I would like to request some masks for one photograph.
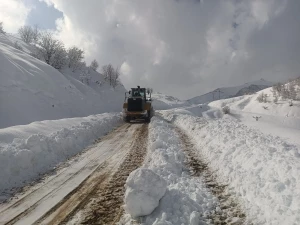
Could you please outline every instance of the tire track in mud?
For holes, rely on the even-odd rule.
[[[101,185],[98,188],[89,205],[88,205],[88,210],[84,219],[81,223],[84,224],[97,224],[101,225],[114,224],[118,222],[123,213],[123,208],[122,208],[125,189],[124,185],[129,174],[134,170],[140,167],[142,164],[147,151],[148,137],[148,124],[144,124],[136,134],[134,143],[130,151],[118,169],[116,173],[114,173],[111,179]]]
[[[57,168],[59,172],[56,171],[56,176],[55,176],[46,182],[44,183],[43,181],[48,175],[52,176],[50,175],[55,172],[51,171],[50,171],[43,176],[40,180],[43,184],[39,187],[38,188],[33,190],[20,198],[14,203],[8,207],[1,210],[0,213],[5,212],[5,211],[11,209],[9,208],[14,208],[18,206],[27,200],[33,194],[41,189],[46,186],[54,180],[61,174],[66,171],[63,170],[66,165],[64,164],[69,164],[69,162],[81,155],[88,153],[85,157],[89,157],[92,153],[93,152],[89,153],[89,150],[96,144],[104,140],[111,138],[112,134],[117,135],[121,138],[125,135],[119,132],[123,129],[123,125],[114,130],[109,133],[109,134],[102,137],[94,141],[94,145],[90,146],[89,146],[85,149],[77,154],[71,157],[65,162],[63,163],[59,166]],[[73,177],[83,169],[87,167],[97,161],[97,159],[95,159],[90,161],[84,166],[77,173],[73,174],[70,175],[70,179]],[[129,128],[131,126],[126,124],[125,130],[126,132]],[[31,187],[28,185],[24,187],[22,188],[24,189],[28,189]],[[16,195],[26,191],[20,190],[19,192],[15,193]],[[60,172],[59,169],[63,169]]]
[[[134,131],[132,138],[119,147],[121,152],[124,147],[124,153],[122,157],[118,156],[113,156],[105,162],[105,167],[101,166],[77,188],[65,198],[54,208],[38,221],[34,224],[66,224],[70,221],[76,220],[75,224],[113,224],[118,222],[123,212],[122,208],[125,189],[124,185],[129,174],[142,165],[147,150],[148,134],[148,124],[143,124]]]
[[[200,159],[196,152],[194,145],[191,141],[189,137],[183,131],[177,127],[174,127],[177,133],[182,142],[183,150],[186,154],[187,162],[186,162],[191,170],[191,176],[201,177],[209,190],[211,191],[214,196],[218,198],[219,203],[209,216],[207,219],[210,224],[220,225],[224,225],[228,224],[237,225],[246,224],[246,215],[242,210],[237,200],[232,196],[226,192],[227,185],[222,185],[218,182],[215,174],[211,172],[207,164]]]
[[[46,199],[51,197],[54,194],[67,183],[76,176],[84,170],[89,169],[97,168],[94,173],[100,170],[98,169],[104,168],[107,163],[105,162],[97,166],[97,161],[102,155],[89,161],[80,169],[75,173],[71,174],[62,182],[56,187],[52,189],[46,194],[44,195],[34,203],[28,205],[30,206],[18,214],[9,221],[4,224],[8,224],[7,225],[11,224],[15,224],[16,222],[20,221],[34,210],[38,208],[40,203]],[[44,188],[58,177],[54,177],[47,182],[43,184],[37,189],[36,189],[24,196],[14,203],[0,212],[0,216],[8,211],[13,208],[15,208],[22,204],[25,204],[28,199],[30,202],[30,197],[42,189],[46,189]],[[125,126],[120,126],[110,133],[102,138],[101,140],[106,140],[112,138],[113,135],[117,135],[120,139],[124,136],[124,132],[122,132]],[[46,216],[56,208],[58,208],[62,203],[66,199],[83,185],[80,185],[76,188],[70,193],[60,202],[52,209],[44,216]],[[71,160],[79,155],[81,155],[87,152],[86,157],[89,157],[91,153],[90,154],[88,150],[93,147],[91,146],[85,150],[70,159]],[[125,125],[126,132],[131,125]],[[64,172],[64,170],[58,173],[58,176]],[[84,183],[91,175],[82,182]],[[96,142],[100,142],[100,138]]]

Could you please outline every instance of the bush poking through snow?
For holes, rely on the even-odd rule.
[[[257,101],[260,103],[264,102],[265,104],[267,101],[267,99],[268,95],[263,93],[264,92],[260,93],[258,97],[257,96]]]
[[[262,117],[260,116],[253,116],[253,118],[257,121]]]
[[[14,47],[19,50],[22,51],[23,51],[23,47],[22,49],[21,45],[19,45],[18,41],[15,41],[14,43]]]
[[[264,102],[263,101],[264,95],[263,93],[260,93],[257,98],[256,100],[260,103]]]
[[[223,113],[225,114],[229,114],[230,113],[230,109],[229,106],[224,106],[222,109]]]
[[[277,98],[280,97],[283,99],[285,99],[298,100],[299,98],[300,89],[299,86],[300,82],[300,78],[297,78],[293,80],[289,80],[289,82],[285,84],[281,84],[281,83],[276,84],[272,87],[273,97],[277,96]]]
[[[131,172],[126,182],[125,203],[125,210],[134,218],[151,214],[154,209],[159,205],[159,201],[164,195],[166,191],[167,187],[167,182],[161,177],[149,169],[142,168]]]

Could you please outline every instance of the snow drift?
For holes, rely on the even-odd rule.
[[[3,131],[4,136],[0,136],[0,140],[4,140],[0,144],[0,193],[11,188],[21,187],[27,182],[36,179],[42,174],[49,171],[54,167],[83,150],[87,146],[93,143],[94,140],[104,135],[115,127],[122,123],[120,113],[104,113],[106,114],[95,115],[84,118],[76,118],[76,123],[72,127],[67,119],[56,121],[45,121],[38,128],[35,123],[24,126],[22,126],[23,130],[19,134],[20,136],[16,133],[12,142],[9,141],[13,137],[10,130],[17,130],[21,126],[6,128],[10,131]],[[44,131],[45,126],[49,129]],[[71,122],[75,120],[70,118]],[[40,128],[41,132],[37,132]],[[17,138],[19,137],[26,137],[24,138]],[[28,131],[27,135],[25,131]]]

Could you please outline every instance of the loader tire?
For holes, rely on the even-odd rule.
[[[131,117],[127,116],[123,118],[124,122],[129,123],[130,122],[130,118]]]

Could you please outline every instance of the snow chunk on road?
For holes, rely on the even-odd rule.
[[[186,164],[186,160],[181,141],[173,126],[169,123],[156,116],[153,117],[149,126],[149,143],[147,155],[143,168],[147,168],[164,179],[167,183],[167,189],[163,197],[160,199],[159,204],[150,215],[145,216],[141,219],[143,225],[170,225],[195,224],[200,225],[205,224],[211,211],[218,205],[218,199],[214,197],[212,193],[207,189],[201,178],[197,177],[192,177]],[[119,224],[134,225],[136,221],[132,220],[130,215],[127,212],[121,219]],[[145,187],[151,189],[151,191],[156,191],[155,182],[149,180],[148,182],[149,186]],[[146,201],[139,203],[144,205]]]
[[[159,205],[159,201],[164,195],[166,191],[167,186],[167,182],[162,178],[151,170],[143,168],[142,169],[138,169],[132,172],[127,179],[126,183],[125,204],[125,208],[128,213],[134,218],[151,214],[154,209]]]

